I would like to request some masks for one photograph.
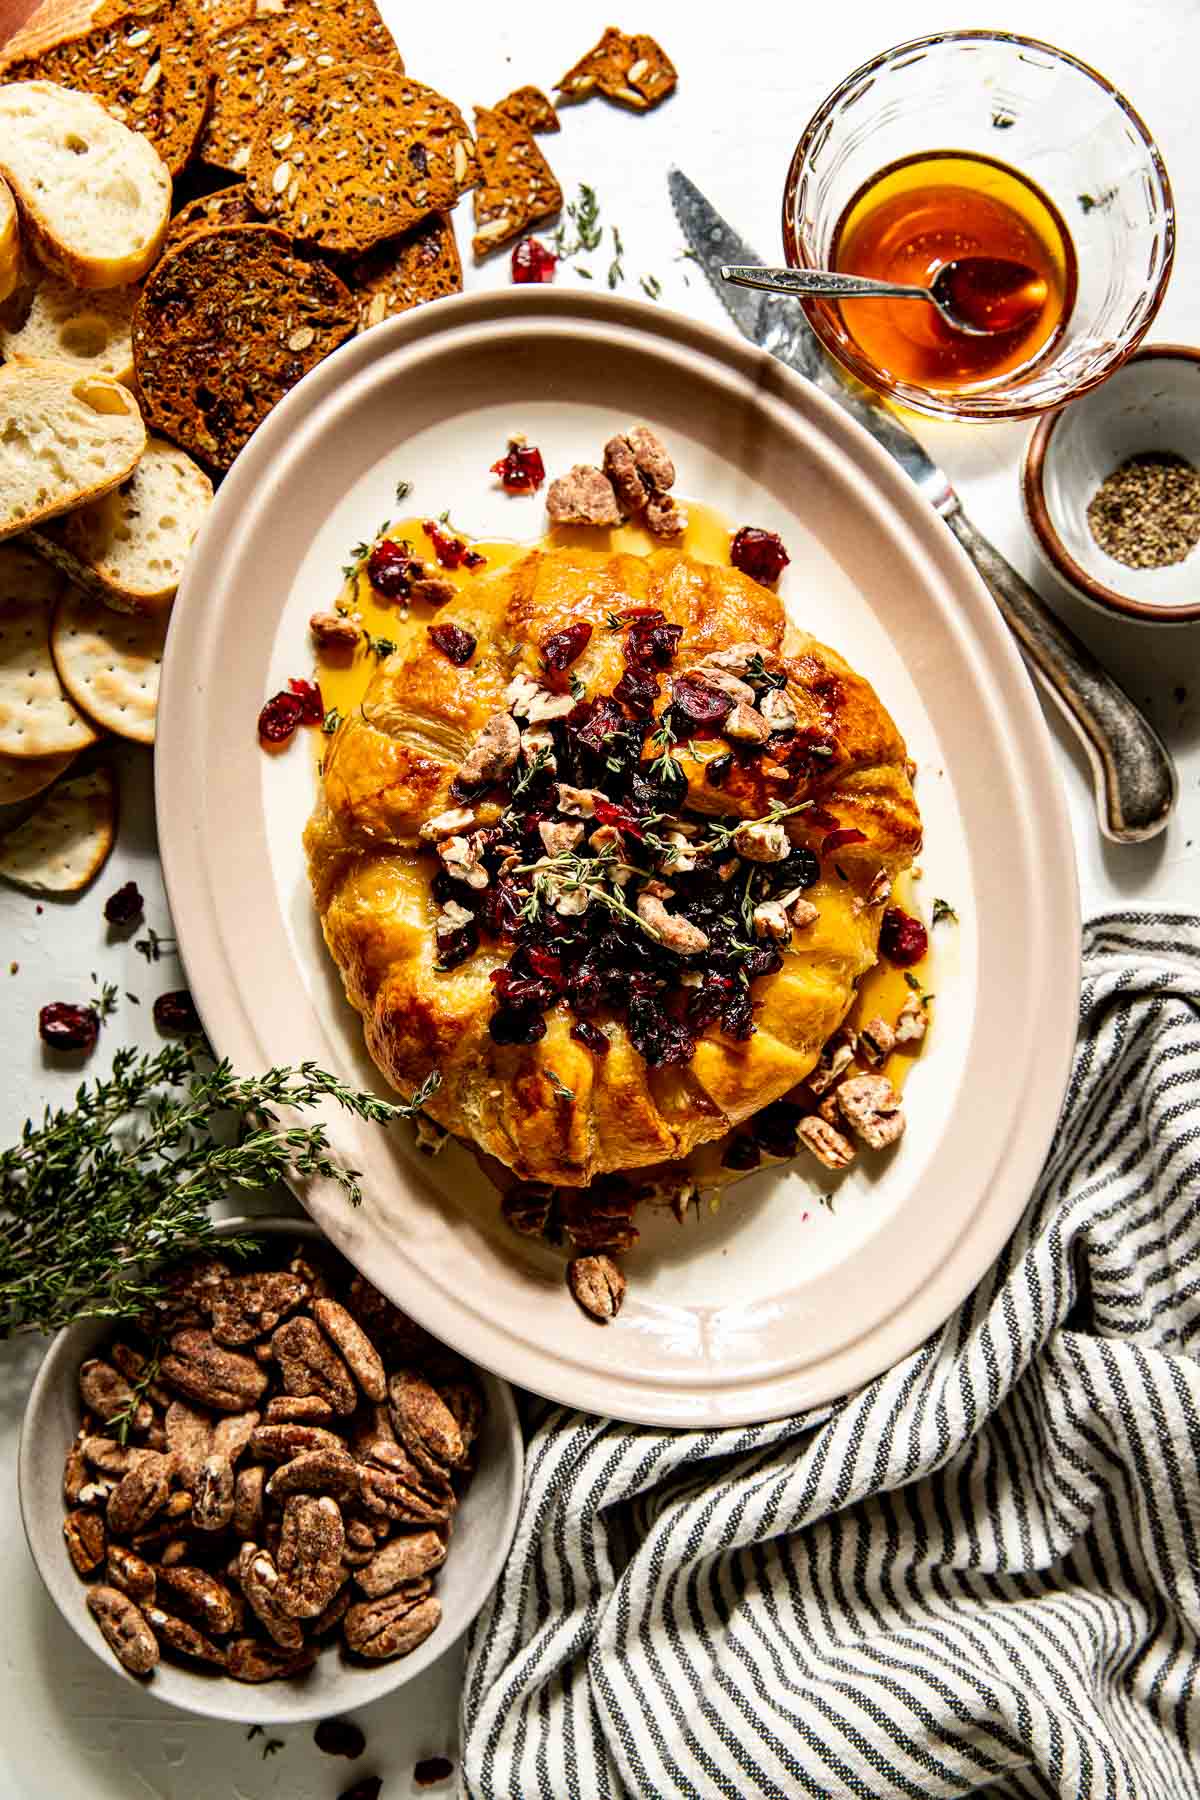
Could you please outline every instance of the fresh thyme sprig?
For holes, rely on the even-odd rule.
[[[545,748],[539,748],[528,762],[525,768],[513,785],[509,801],[514,801],[524,794],[547,765],[550,759],[550,752]]]
[[[384,1125],[420,1111],[438,1083],[435,1071],[404,1104],[354,1090],[311,1062],[239,1077],[226,1061],[214,1064],[195,1046],[171,1043],[153,1055],[118,1049],[109,1075],[80,1084],[73,1107],[46,1111],[40,1123],[27,1121],[19,1141],[0,1153],[0,1338],[31,1329],[53,1331],[82,1316],[127,1317],[139,1315],[163,1291],[153,1265],[213,1243],[213,1205],[235,1189],[265,1189],[288,1175],[334,1180],[353,1204],[361,1198],[356,1171],[334,1160],[323,1124],[285,1122],[282,1113],[303,1113],[329,1100],[360,1119]],[[223,1255],[245,1250],[245,1241],[222,1239]]]
[[[520,865],[512,872],[517,875],[531,874],[533,878],[530,892],[521,910],[521,917],[526,922],[534,922],[552,901],[556,892],[569,893],[585,892],[589,899],[631,922],[650,937],[657,939],[657,934],[607,883],[615,869],[631,867],[617,860],[615,849],[610,848],[588,856],[566,850],[536,863]]]
[[[565,223],[558,226],[552,239],[556,253],[563,260],[573,259],[581,251],[595,251],[602,241],[602,228],[599,222],[599,206],[594,189],[584,183],[580,183],[578,200],[569,203],[564,210],[575,231],[574,242],[570,241]]]
[[[772,801],[766,814],[757,819],[734,818],[730,821],[713,821],[709,826],[712,836],[692,846],[696,851],[713,852],[726,850],[738,830],[745,826],[775,823],[810,809],[813,801],[804,801],[788,806],[778,801]]]
[[[142,1369],[130,1386],[130,1398],[122,1408],[106,1420],[106,1432],[123,1445],[127,1442],[139,1405],[150,1386],[156,1381],[166,1344],[160,1339],[156,1339]]]
[[[932,907],[931,924],[935,926],[943,921],[958,922],[958,916],[955,910],[948,902],[941,898],[935,897]]]
[[[163,955],[175,954],[176,942],[174,937],[161,935],[153,927],[147,926],[146,936],[135,941],[134,949],[150,963],[158,962]]]
[[[350,554],[352,560],[342,566],[342,573],[347,580],[356,579],[362,567],[369,559],[376,544],[387,536],[390,526],[390,520],[385,518],[371,541],[363,540],[352,546]],[[396,498],[400,499],[399,489]]]

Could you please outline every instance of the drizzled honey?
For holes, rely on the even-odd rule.
[[[1031,180],[992,158],[963,153],[934,152],[903,159],[870,179],[847,205],[834,234],[830,263],[838,271],[929,287],[942,267],[965,256],[995,257],[1028,266],[1047,283],[1041,309],[1017,328],[977,338],[955,330],[922,300],[856,298],[835,307],[843,331],[881,375],[935,392],[963,391],[1027,369],[1050,354],[1066,328],[1076,296],[1076,255],[1060,213]]]

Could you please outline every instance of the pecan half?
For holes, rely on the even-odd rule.
[[[847,1167],[854,1160],[856,1153],[854,1146],[834,1124],[817,1115],[812,1115],[801,1120],[797,1127],[797,1137],[825,1167],[836,1170]]]
[[[90,1478],[82,1452],[82,1437],[75,1440],[68,1451],[64,1465],[62,1489],[64,1501],[69,1508],[78,1505],[83,1488],[89,1484]]]
[[[211,1447],[213,1452],[224,1455],[235,1466],[249,1443],[253,1433],[260,1423],[260,1413],[253,1409],[244,1413],[229,1415],[219,1420],[214,1427]]]
[[[341,1563],[345,1539],[340,1509],[333,1498],[296,1493],[285,1504],[277,1565],[280,1578],[279,1601],[281,1608],[292,1618],[306,1619],[318,1616],[328,1605],[346,1577]]]
[[[108,1497],[106,1512],[108,1528],[115,1537],[128,1539],[136,1532],[143,1530],[167,1502],[173,1465],[169,1456],[149,1452],[138,1464],[124,1475]]]
[[[155,1598],[157,1577],[153,1566],[130,1549],[114,1543],[107,1546],[106,1577],[108,1584],[116,1588],[138,1603],[153,1602]]]
[[[860,1075],[843,1081],[837,1089],[838,1104],[843,1117],[856,1133],[870,1148],[881,1149],[898,1140],[906,1128],[901,1096],[886,1077],[878,1075]]]
[[[90,1588],[87,1597],[87,1606],[113,1652],[128,1671],[140,1675],[147,1674],[158,1663],[160,1654],[157,1640],[141,1610],[127,1595],[106,1584],[99,1584]]]
[[[232,1524],[239,1537],[244,1540],[257,1538],[263,1515],[264,1492],[266,1479],[266,1469],[261,1465],[254,1465],[238,1472],[236,1476]]]
[[[79,1371],[79,1390],[84,1405],[106,1422],[120,1415],[131,1416],[133,1429],[141,1431],[148,1429],[153,1420],[153,1412],[148,1402],[140,1400],[135,1403],[133,1390],[127,1380],[111,1363],[99,1358],[93,1358],[84,1362]]]
[[[292,1677],[310,1668],[316,1659],[316,1651],[310,1645],[290,1652],[282,1647],[263,1643],[260,1639],[245,1637],[235,1640],[229,1649],[226,1665],[227,1673],[233,1678],[250,1684]]]
[[[391,1593],[397,1588],[427,1575],[441,1566],[446,1557],[447,1546],[436,1531],[428,1530],[395,1537],[373,1556],[371,1560],[355,1572],[354,1581],[369,1598],[379,1598]]]
[[[121,1444],[115,1439],[93,1435],[84,1438],[81,1445],[82,1454],[89,1465],[104,1474],[120,1478],[152,1452],[146,1448]]]
[[[211,1532],[224,1530],[233,1518],[235,1479],[233,1467],[228,1456],[215,1451],[204,1460],[196,1482],[191,1518],[196,1530]]]
[[[461,1465],[465,1458],[465,1447],[456,1421],[434,1388],[413,1369],[399,1369],[391,1375],[388,1385],[388,1395],[393,1425],[402,1444],[419,1467],[435,1475]]]
[[[148,1623],[158,1639],[175,1653],[196,1660],[224,1667],[227,1653],[191,1624],[168,1613],[156,1605],[148,1608],[145,1615]]]
[[[85,1578],[94,1573],[106,1558],[106,1536],[104,1523],[97,1512],[85,1509],[76,1509],[67,1515],[63,1524],[63,1535],[70,1558],[78,1574]]]
[[[322,1425],[334,1418],[333,1408],[327,1401],[315,1395],[278,1395],[268,1400],[264,1417],[266,1423],[270,1424],[290,1422],[304,1424]]]
[[[236,1615],[233,1597],[227,1587],[214,1576],[196,1567],[179,1564],[160,1568],[157,1579],[159,1587],[169,1591],[178,1605],[188,1614],[198,1619],[205,1629],[220,1637],[227,1634],[235,1627]]]
[[[185,1488],[192,1489],[204,1460],[211,1450],[213,1430],[211,1415],[196,1408],[185,1401],[176,1399],[168,1405],[164,1421],[167,1448],[174,1458],[179,1480]]]
[[[244,1596],[256,1616],[276,1643],[283,1649],[298,1650],[303,1646],[303,1632],[298,1622],[283,1610],[283,1597],[277,1565],[269,1550],[249,1543],[243,1545],[239,1560],[239,1579]]]
[[[268,1461],[286,1461],[305,1451],[323,1449],[335,1451],[344,1449],[344,1444],[337,1434],[320,1426],[289,1422],[259,1424],[251,1434],[250,1447],[255,1457]]]
[[[466,1380],[439,1385],[436,1391],[458,1425],[465,1452],[469,1455],[482,1427],[484,1415],[484,1401],[482,1392],[474,1381]]]
[[[567,1267],[567,1281],[571,1294],[583,1311],[598,1322],[607,1323],[617,1315],[623,1302],[627,1286],[626,1276],[608,1254],[601,1254],[573,1258]]]
[[[378,1402],[387,1399],[387,1382],[382,1359],[365,1332],[344,1306],[332,1299],[323,1298],[313,1301],[312,1311],[320,1326],[342,1357],[367,1399]]]
[[[329,1604],[309,1625],[310,1637],[317,1638],[325,1636],[340,1624],[353,1599],[351,1587],[347,1583],[342,1586]]]
[[[432,1494],[423,1484],[420,1471],[414,1469],[409,1477],[368,1464],[359,1466],[360,1499],[366,1509],[384,1518],[408,1524],[430,1525],[445,1522],[455,1507],[452,1492],[445,1497]]]
[[[353,1412],[357,1403],[357,1391],[345,1363],[333,1349],[315,1322],[309,1317],[295,1317],[278,1327],[271,1338],[273,1353],[279,1365],[282,1385],[288,1393],[300,1395],[315,1394],[327,1400],[335,1412],[348,1415]]]
[[[402,1591],[375,1600],[348,1607],[343,1624],[343,1635],[348,1648],[357,1655],[375,1660],[382,1660],[409,1654],[435,1629],[441,1618],[441,1606],[435,1596],[417,1597]]]
[[[170,1354],[161,1361],[160,1374],[170,1387],[200,1405],[222,1412],[240,1412],[257,1405],[267,1384],[267,1376],[254,1359],[217,1344],[210,1331],[194,1326],[175,1331],[170,1340]]]
[[[346,1499],[357,1497],[359,1490],[359,1469],[352,1456],[344,1448],[305,1451],[277,1468],[267,1483],[265,1492],[268,1499],[279,1500],[288,1495],[301,1494],[314,1494]]]
[[[229,1346],[248,1345],[258,1338],[274,1331],[281,1321],[308,1297],[308,1284],[298,1275],[284,1271],[253,1273],[234,1276],[213,1294],[211,1333],[218,1343]]]

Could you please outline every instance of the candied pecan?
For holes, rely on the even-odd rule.
[[[433,1596],[418,1598],[408,1592],[400,1591],[378,1599],[349,1606],[344,1619],[343,1634],[347,1647],[357,1655],[375,1660],[382,1660],[411,1653],[437,1626],[441,1617],[440,1602]]]
[[[193,1625],[166,1612],[156,1605],[147,1608],[145,1616],[159,1641],[178,1655],[224,1667],[227,1652],[215,1644]]]
[[[351,651],[357,647],[361,634],[358,626],[348,617],[335,612],[325,611],[315,613],[310,617],[309,628],[314,641],[320,649]]]
[[[309,1622],[309,1632],[312,1637],[319,1638],[334,1630],[341,1622],[353,1598],[349,1583],[345,1583],[326,1608],[313,1620]]]
[[[838,1103],[843,1117],[856,1133],[870,1148],[881,1149],[898,1140],[905,1128],[901,1096],[885,1076],[864,1074],[844,1080],[837,1090]]]
[[[914,992],[907,997],[897,1018],[894,1030],[896,1044],[905,1046],[920,1043],[925,1037],[928,1026],[928,1014],[925,999]]]
[[[279,1575],[278,1600],[283,1611],[297,1620],[315,1617],[325,1609],[346,1577],[341,1560],[345,1541],[342,1517],[336,1501],[327,1495],[316,1497],[305,1492],[292,1495],[285,1504],[277,1565]]]
[[[258,1425],[251,1436],[250,1447],[256,1457],[269,1461],[284,1462],[303,1452],[323,1449],[337,1452],[346,1448],[337,1433],[320,1426],[297,1422],[281,1421]]]
[[[214,1576],[197,1567],[176,1564],[159,1568],[158,1587],[167,1589],[186,1613],[197,1618],[204,1627],[219,1637],[227,1634],[235,1627],[236,1615],[233,1597],[227,1587]]]
[[[446,1557],[447,1547],[441,1536],[432,1529],[398,1536],[392,1539],[355,1573],[354,1579],[358,1587],[370,1598],[381,1598],[403,1585],[428,1575],[441,1566]]]
[[[858,1034],[858,1050],[863,1059],[873,1067],[880,1067],[895,1047],[896,1035],[887,1022],[876,1015],[860,1028]]]
[[[546,508],[551,522],[556,525],[573,524],[605,526],[620,524],[621,515],[612,483],[602,470],[586,465],[574,465],[568,474],[555,479],[547,489]]]
[[[137,1603],[153,1602],[156,1592],[156,1571],[152,1565],[127,1547],[113,1543],[108,1546],[105,1574],[108,1584],[118,1589]]]
[[[81,1398],[85,1407],[107,1421],[119,1415],[128,1416],[132,1405],[132,1422],[135,1429],[146,1430],[152,1422],[153,1414],[149,1404],[144,1399],[134,1404],[134,1393],[129,1383],[113,1365],[101,1358],[91,1358],[80,1367],[78,1382]]]
[[[617,1179],[602,1178],[588,1189],[563,1191],[563,1222],[578,1253],[624,1251],[638,1242],[639,1232],[633,1221],[637,1195],[630,1185]]]
[[[611,438],[604,447],[603,472],[612,486],[618,502],[626,514],[636,514],[641,512],[650,496],[651,488],[640,472],[630,443],[624,435],[618,434]]]
[[[161,1534],[158,1534],[160,1545],[158,1552],[158,1560],[161,1567],[173,1567],[184,1563],[191,1552],[191,1545],[187,1538],[177,1536],[167,1538],[165,1542],[161,1542]]]
[[[604,1253],[573,1258],[567,1267],[567,1281],[571,1294],[583,1311],[599,1322],[606,1323],[617,1315],[624,1300],[627,1284],[624,1274],[608,1255]]]
[[[267,1483],[265,1493],[267,1498],[277,1500],[291,1494],[308,1494],[331,1495],[341,1500],[357,1497],[359,1486],[358,1468],[352,1456],[344,1448],[308,1450],[279,1465]]]
[[[224,1530],[230,1523],[233,1515],[235,1480],[233,1465],[227,1455],[214,1451],[203,1461],[196,1480],[191,1518],[196,1530],[211,1532]]]
[[[217,1344],[210,1331],[198,1328],[185,1328],[174,1333],[170,1340],[170,1353],[161,1361],[160,1372],[164,1381],[187,1398],[216,1411],[239,1412],[257,1404],[267,1384],[267,1378],[254,1359]]]
[[[311,1318],[300,1316],[292,1319],[276,1329],[272,1337],[272,1350],[280,1369],[282,1387],[289,1393],[304,1395],[315,1394],[327,1400],[339,1414],[351,1414],[357,1403],[357,1392],[347,1367]]]
[[[167,1501],[173,1465],[169,1456],[154,1453],[149,1454],[123,1476],[108,1498],[106,1513],[108,1528],[115,1537],[126,1539],[145,1528]]]
[[[638,469],[649,486],[662,493],[673,487],[676,477],[675,466],[663,442],[647,424],[639,424],[632,427],[625,435]]]
[[[853,1144],[832,1124],[817,1115],[812,1115],[800,1121],[797,1127],[797,1137],[825,1167],[836,1170],[847,1167],[854,1159],[856,1153]]]
[[[87,1607],[117,1658],[129,1672],[140,1675],[149,1673],[159,1660],[158,1643],[145,1617],[133,1600],[116,1588],[102,1583],[90,1588],[87,1597]]]
[[[284,1270],[234,1276],[214,1293],[211,1317],[211,1330],[216,1341],[227,1346],[248,1345],[258,1338],[272,1332],[282,1319],[308,1297],[307,1284],[299,1277]]]
[[[84,1437],[81,1446],[82,1454],[89,1465],[102,1473],[119,1479],[145,1457],[153,1453],[149,1448],[121,1444],[116,1439],[95,1435]]]
[[[792,847],[784,825],[778,821],[745,821],[733,833],[732,845],[738,854],[747,860],[762,863],[784,862]]]
[[[244,1540],[256,1537],[262,1522],[266,1471],[261,1465],[254,1465],[238,1472],[235,1481],[234,1504],[232,1524],[239,1537]]]
[[[65,1459],[62,1486],[63,1498],[69,1508],[77,1505],[84,1487],[89,1485],[89,1477],[82,1451],[81,1440],[77,1439],[71,1446]]]
[[[436,1384],[439,1395],[458,1425],[464,1448],[469,1453],[481,1430],[484,1416],[484,1397],[477,1383],[470,1378],[455,1382]]]
[[[247,1412],[225,1416],[216,1422],[213,1431],[211,1448],[213,1452],[226,1456],[232,1465],[236,1465],[245,1450],[260,1422],[260,1412],[252,1409]]]
[[[451,1491],[440,1493],[430,1489],[422,1479],[422,1472],[411,1464],[407,1473],[390,1470],[373,1463],[359,1464],[360,1500],[366,1509],[390,1520],[419,1525],[439,1524],[448,1519],[454,1507],[454,1497]]]
[[[676,954],[687,956],[699,954],[708,949],[709,939],[707,934],[684,917],[669,913],[661,900],[647,890],[638,897],[637,910],[639,916],[659,943]]]
[[[400,1441],[417,1466],[437,1476],[464,1462],[465,1450],[457,1423],[433,1387],[414,1369],[399,1369],[391,1374],[388,1384],[388,1396],[393,1425]]]
[[[329,1402],[316,1395],[279,1395],[268,1399],[264,1417],[267,1424],[289,1423],[323,1425],[335,1417],[333,1409]]]
[[[106,1536],[104,1523],[97,1512],[85,1509],[76,1509],[69,1513],[64,1520],[63,1533],[69,1555],[78,1574],[85,1578],[95,1572],[106,1558]]]
[[[249,1683],[259,1683],[271,1680],[289,1678],[307,1670],[316,1661],[316,1651],[310,1646],[300,1647],[293,1651],[250,1637],[236,1639],[229,1649],[226,1665],[227,1672],[232,1678]]]
[[[520,731],[509,712],[497,711],[490,716],[458,771],[457,780],[469,787],[503,780],[516,764],[520,748]]]
[[[156,1381],[146,1379],[149,1360],[145,1354],[126,1343],[118,1341],[110,1345],[109,1356],[112,1362],[131,1384],[141,1382],[144,1395],[154,1406],[165,1409],[171,1397]]]
[[[179,1481],[185,1488],[192,1489],[204,1460],[213,1448],[213,1427],[210,1415],[181,1400],[172,1400],[167,1408],[164,1424],[167,1447],[174,1458]]]
[[[653,535],[663,538],[672,538],[680,536],[686,531],[689,521],[688,512],[673,495],[655,493],[648,501],[644,515],[644,521],[647,528]]]
[[[363,1329],[344,1306],[332,1299],[314,1300],[311,1310],[318,1323],[337,1349],[367,1398],[377,1402],[387,1399],[387,1382],[382,1359]]]
[[[253,1612],[276,1643],[283,1649],[298,1650],[303,1646],[303,1633],[300,1624],[283,1610],[280,1578],[275,1561],[269,1550],[247,1542],[242,1547],[239,1557],[239,1578],[242,1591]]]
[[[842,1027],[826,1041],[816,1065],[807,1078],[808,1087],[814,1095],[823,1094],[836,1083],[853,1060],[857,1039],[846,1027]]]

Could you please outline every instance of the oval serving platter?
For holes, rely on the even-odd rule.
[[[530,289],[462,297],[411,312],[351,341],[312,373],[266,420],[228,475],[192,558],[173,618],[163,670],[157,741],[158,827],[170,902],[192,989],[213,1045],[243,1070],[312,1058],[356,1084],[381,1087],[325,950],[309,895],[300,838],[315,792],[308,733],[277,757],[260,750],[254,725],[263,699],[310,666],[307,617],[333,600],[350,546],[396,515],[396,483],[413,484],[404,511],[442,512],[475,536],[536,539],[544,525],[540,499],[506,497],[487,472],[514,430],[540,446],[551,474],[595,457],[612,430],[642,417],[663,433],[679,468],[677,491],[741,522],[780,530],[793,558],[779,588],[790,613],[870,678],[909,742],[926,833],[920,896],[948,898],[960,922],[936,931],[936,1024],[906,1086],[907,1134],[888,1160],[864,1159],[834,1188],[801,1162],[754,1176],[725,1194],[718,1213],[649,1217],[620,1318],[601,1329],[573,1305],[556,1252],[514,1237],[501,1225],[496,1193],[459,1145],[423,1159],[403,1126],[389,1133],[327,1113],[334,1148],[364,1175],[359,1209],[318,1183],[299,1192],[311,1213],[356,1265],[411,1315],[478,1363],[563,1403],[639,1422],[707,1428],[780,1416],[849,1391],[916,1346],[970,1292],[1017,1222],[1049,1145],[1068,1071],[1076,1016],[1079,922],[1071,837],[1047,734],[1030,682],[985,590],[953,539],[873,440],[826,398],[765,354],[682,317],[618,298]]]

